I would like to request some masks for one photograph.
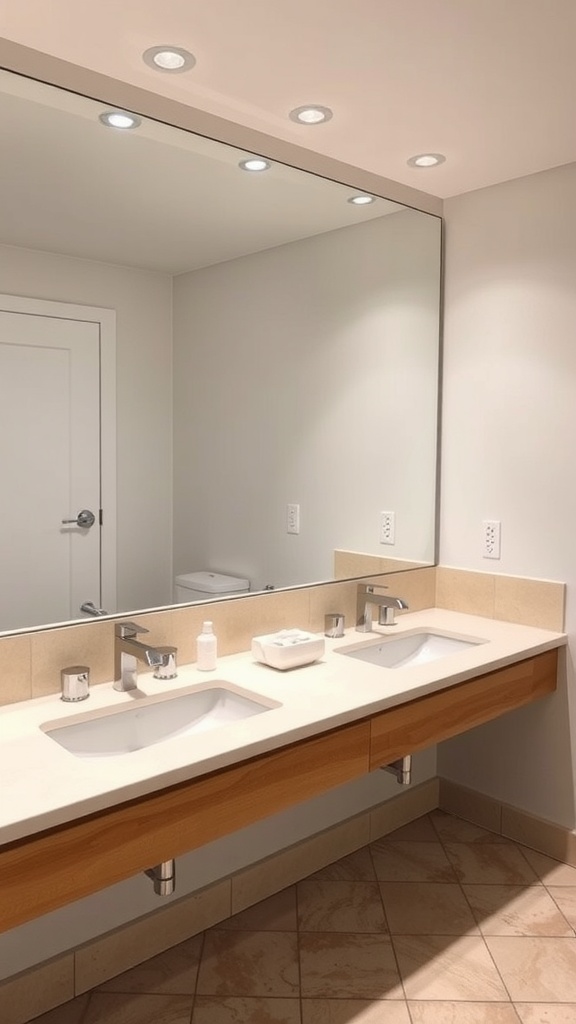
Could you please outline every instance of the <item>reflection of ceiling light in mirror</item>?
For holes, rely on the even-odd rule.
[[[196,60],[192,53],[180,47],[170,46],[155,46],[148,49],[143,53],[143,61],[155,70],[165,72],[174,73],[178,73],[187,71],[194,67]]]
[[[242,169],[247,171],[256,172],[267,170],[271,167],[269,162],[261,158],[251,158],[240,161],[239,166]]]
[[[446,158],[443,154],[437,153],[428,153],[426,154],[420,154],[409,158],[407,162],[409,166],[424,168],[432,167],[445,162]]]
[[[317,105],[309,105],[296,108],[290,111],[289,117],[295,122],[308,125],[313,125],[322,123],[331,119],[333,115],[332,110],[328,107]]]
[[[351,197],[346,200],[351,204],[359,206],[371,204],[376,201],[376,197],[363,194],[359,194]]]
[[[99,115],[99,120],[106,126],[124,130],[138,127],[141,123],[141,119],[135,115],[122,111],[107,111]]]

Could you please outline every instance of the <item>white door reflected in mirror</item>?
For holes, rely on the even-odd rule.
[[[18,300],[19,307],[29,305],[30,312],[10,310],[11,298],[0,296],[0,474],[2,481],[0,508],[3,541],[0,547],[0,631],[80,617],[80,607],[86,593],[100,595],[100,527],[87,521],[68,523],[68,509],[100,508],[100,325],[87,320],[63,319],[39,313],[42,304]]]

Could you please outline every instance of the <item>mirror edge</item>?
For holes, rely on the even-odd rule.
[[[0,37],[0,68],[80,95],[129,109],[141,115],[231,146],[257,153],[299,170],[363,190],[437,218],[440,225],[440,265],[438,383],[436,456],[434,552],[433,561],[395,570],[386,569],[380,572],[320,581],[281,588],[274,592],[308,589],[314,587],[345,583],[398,571],[432,567],[438,565],[441,451],[440,447],[443,331],[444,240],[443,203],[441,198],[286,141],[120,80],[60,59],[7,39]],[[114,620],[125,617],[127,612],[116,612],[93,618],[74,619],[2,632],[0,638],[47,631],[99,621]],[[135,610],[134,614],[145,614],[189,607],[215,602],[209,600]],[[254,591],[242,596],[249,597],[266,592]]]

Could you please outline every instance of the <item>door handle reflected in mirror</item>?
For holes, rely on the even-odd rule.
[[[93,526],[95,522],[95,516],[92,511],[84,509],[79,512],[76,518],[64,519],[60,522],[65,525],[69,524],[73,524],[87,529]]]
[[[91,601],[87,601],[80,605],[80,610],[85,613],[94,616],[103,616],[109,614],[105,609],[98,607]]]

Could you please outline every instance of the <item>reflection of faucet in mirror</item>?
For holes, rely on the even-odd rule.
[[[380,594],[375,586],[359,584],[357,594],[357,605],[356,630],[362,632],[370,632],[372,628],[372,604],[379,607],[378,625],[395,625],[395,609],[403,610],[408,609],[408,604],[402,598]],[[380,586],[379,590],[386,588]]]
[[[170,652],[175,649],[160,649],[136,640],[136,635],[150,632],[145,628],[133,622],[122,622],[115,625],[115,658],[114,681],[113,686],[115,690],[124,692],[137,688],[137,663],[139,660],[150,667],[168,666],[171,655]]]

